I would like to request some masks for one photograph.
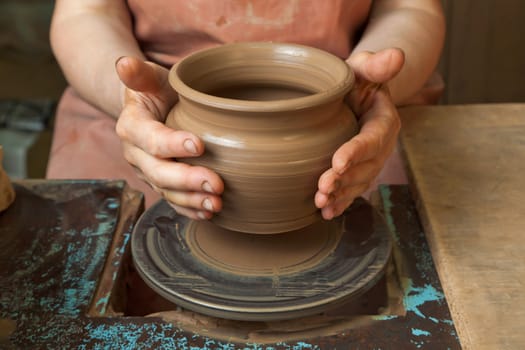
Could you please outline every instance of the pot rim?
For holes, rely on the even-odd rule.
[[[169,70],[169,82],[180,97],[208,106],[227,110],[255,112],[269,112],[304,109],[324,104],[342,97],[349,92],[355,81],[355,75],[347,63],[340,58],[326,51],[305,45],[271,42],[243,42],[239,43],[227,44],[201,50],[184,57]],[[329,74],[339,71],[343,73],[339,75],[332,74],[332,78],[335,80],[334,84],[325,90],[300,97],[278,100],[270,100],[260,101],[236,99],[221,97],[205,93],[191,87],[180,78],[179,72],[187,66],[200,59],[213,55],[219,55],[228,50],[238,50],[247,48],[263,50],[269,53],[276,53],[282,56],[287,56],[291,58],[290,62],[306,65],[312,65],[305,62],[307,59],[318,58],[330,63],[331,69],[324,70]]]

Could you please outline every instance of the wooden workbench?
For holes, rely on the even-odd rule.
[[[412,188],[431,250],[462,345],[466,349],[525,349],[525,227],[525,104],[494,104],[483,105],[412,107],[401,110],[402,120],[401,145],[407,161]]]
[[[137,300],[129,262],[131,233],[142,210],[142,195],[130,189],[122,180],[24,180],[15,182],[16,200],[8,209],[0,214],[0,349],[155,349],[230,350],[239,349],[274,350],[372,349],[446,349],[455,350],[460,349],[456,331],[422,230],[407,186],[383,186],[375,197],[376,215],[384,214],[384,221],[391,232],[395,246],[388,279],[378,282],[374,294],[355,301],[364,308],[358,312],[339,306],[337,316],[319,315],[311,319],[265,322],[236,322],[207,318],[179,310],[174,313],[179,318],[173,319],[130,311]],[[361,201],[353,206],[354,214],[365,218],[372,214],[371,207]],[[141,294],[141,301],[147,300],[149,307],[153,299]],[[362,230],[368,226],[357,223]]]

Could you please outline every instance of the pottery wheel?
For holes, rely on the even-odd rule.
[[[337,307],[371,288],[382,276],[391,254],[392,245],[389,231],[383,219],[369,203],[359,198],[341,217],[331,221],[320,221],[304,229],[276,235],[255,235],[224,230],[206,221],[193,221],[179,215],[164,201],[160,201],[145,212],[138,222],[133,233],[131,246],[134,263],[139,274],[150,287],[165,298],[186,309],[212,316],[235,320],[260,321],[287,319],[312,315]]]

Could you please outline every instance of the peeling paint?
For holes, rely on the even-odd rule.
[[[430,336],[431,334],[430,332],[416,328],[412,328],[411,331],[414,336]]]
[[[424,318],[428,317],[422,313],[419,308],[421,306],[428,302],[435,302],[442,303],[444,299],[444,295],[440,292],[435,289],[434,286],[427,284],[422,287],[414,287],[410,278],[405,278],[403,283],[404,285],[405,295],[403,300],[405,308],[408,311],[413,312],[420,317]]]
[[[249,350],[275,350],[276,346],[253,343],[247,343],[241,348],[232,343],[225,343],[225,342],[193,334],[189,340],[188,335],[173,325],[166,323],[157,324],[153,323],[139,324],[125,323],[127,324],[106,324],[94,325],[90,323],[85,326],[87,336],[84,342],[78,349],[117,349],[130,350],[140,348],[153,348],[162,350],[167,349],[194,350],[234,350],[238,349]],[[282,342],[276,344],[280,349],[291,350],[321,350],[319,346],[300,341],[294,344],[290,344]],[[148,334],[147,340],[142,336]],[[189,344],[200,343],[199,346]]]
[[[119,254],[124,254],[126,248],[130,239],[131,235],[130,233],[124,233],[123,236],[123,241],[122,245],[119,250]]]
[[[392,210],[394,206],[391,200],[391,191],[389,187],[385,186],[380,186],[379,191],[381,194],[383,201],[383,207],[385,214],[385,218],[387,225],[389,229],[393,234],[393,236],[397,244],[399,243],[399,233],[397,232],[397,228],[394,222],[394,217],[392,214]]]
[[[374,315],[371,317],[373,320],[384,321],[394,319],[400,317],[397,315]]]

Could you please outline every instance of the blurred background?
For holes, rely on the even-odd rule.
[[[53,111],[66,83],[53,57],[49,44],[48,32],[54,1],[46,0],[0,0],[0,142],[4,147],[4,166],[12,178],[44,178],[52,133]],[[525,47],[522,43],[525,35],[525,0],[442,0],[447,18],[447,38],[439,68],[446,87],[440,103],[444,104],[525,102]]]
[[[3,147],[4,154],[3,165],[9,176],[13,178],[43,178],[45,174],[52,134],[52,121],[55,105],[66,85],[65,80],[53,56],[49,43],[49,27],[54,1],[46,0],[0,0],[0,143]]]

